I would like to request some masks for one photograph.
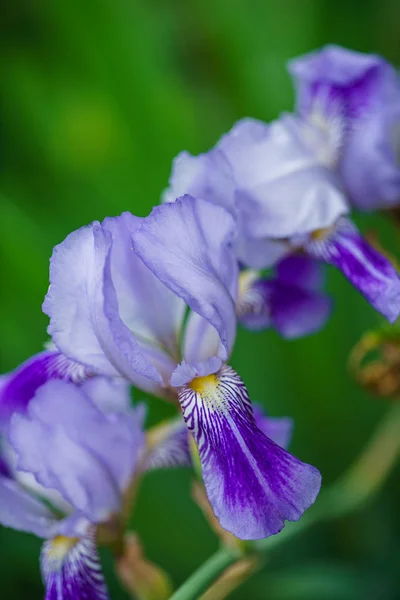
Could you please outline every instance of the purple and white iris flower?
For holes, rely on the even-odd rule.
[[[33,534],[45,539],[41,556],[42,574],[46,589],[46,600],[74,598],[87,598],[91,600],[106,600],[108,596],[98,557],[95,538],[97,526],[108,522],[121,510],[124,495],[140,462],[145,445],[143,428],[144,412],[142,407],[127,409],[128,395],[127,384],[111,382],[101,377],[87,387],[78,387],[60,380],[50,381],[38,389],[36,395],[29,403],[24,414],[13,414],[7,427],[8,442],[3,440],[3,458],[9,472],[0,476],[0,521],[3,525]]]
[[[240,120],[228,134],[224,136],[210,153],[193,158],[185,152],[175,160],[170,188],[164,193],[163,201],[171,201],[177,192],[184,190],[189,194],[194,188],[199,196],[228,208],[236,220],[239,233],[236,243],[236,258],[246,266],[256,269],[270,267],[289,254],[301,252],[338,268],[365,297],[372,306],[392,322],[400,314],[400,280],[393,265],[364,240],[348,216],[350,208],[338,175],[330,163],[329,146],[317,151],[315,140],[322,133],[312,123],[290,115],[286,115],[268,125],[251,119]],[[222,186],[222,180],[227,178],[229,173],[229,185]],[[220,185],[214,184],[220,176]]]
[[[42,575],[46,589],[46,600],[106,600],[108,596],[97,552],[96,541],[106,531],[117,539],[123,535],[123,524],[119,516],[126,501],[130,501],[130,489],[150,463],[152,469],[170,466],[188,466],[190,460],[186,429],[181,422],[180,431],[165,426],[163,434],[150,450],[146,440],[144,430],[144,406],[132,407],[128,383],[95,376],[80,387],[60,380],[49,381],[39,388],[23,412],[14,413],[3,429],[0,478],[0,524],[45,538],[41,556]],[[282,436],[287,435],[287,426],[282,418],[282,425],[277,424]]]
[[[205,201],[186,196],[173,203],[159,206],[144,220],[128,213],[85,227],[69,235],[54,251],[51,261],[50,287],[43,308],[50,318],[49,332],[58,351],[93,374],[124,378],[140,388],[179,402],[184,420],[197,445],[206,490],[213,509],[222,526],[241,539],[263,538],[281,531],[285,520],[297,520],[314,501],[319,491],[321,478],[317,469],[300,461],[274,443],[257,427],[246,387],[238,375],[227,363],[235,340],[238,267],[233,245],[236,231],[235,221],[225,209]]]
[[[237,314],[240,321],[245,327],[251,330],[260,330],[272,327],[284,338],[289,339],[300,337],[314,333],[322,328],[331,314],[332,303],[330,298],[322,292],[324,280],[322,265],[313,259],[305,255],[292,255],[281,260],[276,266],[274,275],[263,277],[258,271],[246,269],[241,272],[239,278],[239,291],[237,303]]]
[[[314,139],[317,149],[330,153],[341,177],[347,193],[353,205],[362,210],[372,210],[396,207],[400,202],[400,82],[394,67],[379,56],[360,53],[335,46],[329,46],[290,61],[289,70],[294,79],[297,95],[297,109],[304,118],[315,126],[319,133]]]

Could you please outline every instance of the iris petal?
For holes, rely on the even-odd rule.
[[[184,419],[198,446],[204,482],[210,502],[217,517],[223,527],[241,539],[257,539],[278,533],[283,528],[285,520],[297,520],[314,501],[319,491],[321,478],[317,469],[300,461],[274,443],[257,427],[246,388],[234,370],[224,365],[217,374],[197,378],[179,390],[178,394]]]
[[[80,539],[59,536],[46,542],[42,549],[41,559],[42,575],[46,588],[45,600],[105,600],[109,598],[100,563],[95,543],[92,537]]]
[[[391,322],[396,320],[400,312],[400,280],[396,270],[390,262],[364,240],[353,223],[349,220],[344,218],[339,220],[334,230],[321,239],[314,240],[307,244],[306,249],[309,254],[337,267],[364,296],[373,307]]]

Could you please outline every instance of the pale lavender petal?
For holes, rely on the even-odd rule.
[[[119,509],[123,490],[128,485],[144,445],[143,423],[144,415],[142,408],[132,410],[130,414],[119,412],[103,414],[83,392],[71,384],[59,381],[51,381],[40,388],[28,408],[27,415],[13,415],[10,427],[10,441],[18,457],[17,469],[32,472],[40,485],[60,491],[61,496],[93,522],[101,521],[114,511]]]
[[[119,379],[114,379],[97,376],[90,379],[83,383],[81,387],[83,393],[90,398],[95,405],[104,413],[123,412],[125,413],[130,411],[132,407],[131,396],[131,387],[129,383]]]
[[[203,362],[190,364],[184,361],[177,366],[171,377],[171,385],[175,387],[179,387],[188,383],[196,377],[205,377],[217,372],[222,367],[222,362],[220,358],[214,356]]]
[[[108,600],[108,595],[95,542],[93,536],[80,539],[59,536],[44,543],[41,554],[41,566],[43,581],[46,588],[45,600]]]
[[[337,177],[334,172],[323,164],[310,145],[303,122],[292,116],[285,115],[269,125],[267,133],[263,138],[249,142],[247,134],[242,144],[235,137],[235,153],[229,156],[236,182],[236,198],[240,221],[246,237],[261,240],[266,238],[280,239],[311,232],[316,228],[329,227],[342,215],[348,212],[347,202],[340,190]],[[270,260],[266,258],[265,264],[271,264]]]
[[[400,280],[396,270],[387,258],[382,255],[364,240],[353,223],[346,219],[342,219],[332,231],[322,238],[311,241],[306,248],[307,252],[312,256],[333,265],[341,270],[349,280],[365,297],[371,305],[391,322],[395,321],[400,313]]]
[[[60,379],[76,383],[80,383],[91,376],[89,371],[83,366],[69,359],[59,352],[50,350],[42,352],[32,357],[20,365],[16,370],[9,374],[3,385],[0,386],[0,425],[6,423],[13,412],[25,412],[28,403],[34,395],[37,389],[46,382],[52,379]]]
[[[173,202],[178,198],[188,194],[196,198],[200,198],[221,206],[233,214],[235,214],[234,192],[235,188],[231,167],[224,154],[218,150],[211,150],[209,153],[193,156],[187,152],[183,152],[176,157],[173,163],[172,175],[169,181],[170,186],[163,194],[162,202]]]
[[[56,517],[47,506],[27,493],[18,483],[7,477],[0,476],[0,522],[3,526],[30,533],[45,538],[53,534],[56,526]]]
[[[276,266],[276,278],[283,283],[305,289],[314,290],[318,290],[322,288],[325,279],[324,266],[318,261],[304,254],[293,254],[279,262]]]
[[[102,225],[104,229],[111,232],[113,241],[111,252],[111,276],[118,300],[119,315],[126,326],[132,331],[139,342],[144,341],[167,349],[173,355],[177,353],[179,332],[185,309],[185,303],[162,283],[133,251],[131,237],[134,231],[139,228],[143,219],[136,217],[126,211],[119,217],[105,219]]]
[[[165,204],[154,208],[150,216],[144,219],[140,229],[134,232],[133,237],[134,249],[144,262],[168,288],[185,300],[190,307],[213,325],[218,332],[222,346],[220,350],[222,359],[228,357],[234,341],[236,332],[236,319],[234,301],[236,295],[237,277],[237,263],[232,246],[235,234],[235,223],[227,211],[206,201],[196,199],[187,196],[169,204]]]
[[[167,468],[182,467],[191,467],[192,461],[189,445],[189,434],[186,426],[183,420],[180,418],[173,422],[162,423],[148,432],[148,441],[150,445],[150,449],[145,460],[144,467],[146,471],[150,470]]]
[[[278,533],[283,528],[285,520],[298,520],[306,509],[313,504],[320,489],[321,477],[317,469],[298,460],[266,437],[256,425],[246,388],[236,373],[229,366],[224,366],[218,374],[196,379],[179,390],[179,398],[185,421],[197,444],[202,468],[203,478],[211,505],[222,526],[241,539],[257,539]]]
[[[183,338],[183,358],[189,363],[195,363],[207,360],[211,356],[217,356],[220,345],[220,337],[214,326],[207,320],[194,311],[190,311],[185,326]]]
[[[253,413],[257,427],[269,438],[278,445],[285,449],[287,449],[291,441],[294,425],[293,419],[286,417],[270,417],[265,415],[261,406],[257,404],[253,404]]]
[[[112,243],[112,235],[96,222],[90,226],[79,229],[68,236],[65,241],[55,247],[51,261],[50,276],[50,287],[42,308],[50,318],[49,333],[57,346],[66,356],[83,364],[94,373],[110,376],[122,375],[133,382],[138,374],[160,384],[161,377],[154,366],[140,349],[137,341],[121,319],[118,312],[118,302],[112,279],[110,254]]]

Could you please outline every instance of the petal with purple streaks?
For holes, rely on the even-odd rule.
[[[81,539],[58,536],[44,544],[41,555],[41,567],[43,580],[46,588],[45,600],[105,600],[109,598],[100,563],[95,543],[92,537],[88,537]]]
[[[224,528],[243,539],[257,539],[278,533],[283,528],[285,520],[298,520],[306,509],[313,504],[320,489],[321,477],[317,469],[298,460],[273,442],[257,427],[246,388],[236,373],[229,366],[225,366],[216,374],[195,379],[187,385],[179,389],[178,394],[185,421],[197,444],[207,493],[215,514]]]
[[[400,280],[396,270],[389,260],[382,255],[365,241],[353,223],[349,220],[344,218],[339,220],[337,224],[333,230],[316,236],[316,238],[307,244],[306,251],[312,256],[333,265],[339,269],[348,279],[364,296],[371,305],[391,322],[395,321],[400,313]]]

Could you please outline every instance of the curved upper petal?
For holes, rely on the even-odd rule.
[[[178,198],[187,194],[196,198],[200,198],[222,206],[230,212],[235,214],[234,187],[234,181],[231,167],[224,154],[218,149],[213,149],[207,153],[193,156],[186,152],[180,153],[173,161],[172,174],[169,181],[170,186],[164,193],[162,198],[163,202],[173,202]]]
[[[129,412],[103,412],[76,386],[60,381],[50,381],[39,389],[35,397],[29,404],[26,415],[13,415],[10,426],[10,442],[17,455],[17,470],[32,472],[39,484],[59,491],[63,498],[93,522],[99,522],[120,506],[122,492],[128,486],[145,444],[143,429],[144,412],[142,408],[133,409]]]
[[[124,324],[132,331],[139,342],[143,341],[167,349],[172,356],[177,353],[179,331],[185,311],[185,303],[164,285],[160,281],[135,253],[132,248],[132,241],[131,237],[135,230],[139,228],[143,219],[134,216],[128,212],[124,212],[120,217],[106,218],[103,222],[104,229],[111,232],[113,240],[110,257],[110,267],[113,285],[117,294],[119,315]]]
[[[395,69],[379,55],[361,53],[334,45],[329,45],[321,49],[289,61],[288,68],[295,81],[297,96],[296,100],[298,109],[302,112],[308,112],[317,104],[319,110],[327,112],[336,106],[345,117],[356,118],[365,113],[377,98],[382,97],[393,84],[396,78]]]
[[[206,201],[186,196],[170,204],[166,204],[156,207],[148,217],[144,219],[140,228],[133,233],[134,249],[144,262],[165,285],[186,302],[192,309],[209,322],[218,332],[222,346],[220,352],[223,360],[229,355],[235,338],[236,330],[236,318],[234,301],[236,296],[238,270],[236,258],[232,246],[236,231],[234,221],[229,213],[223,209]]]
[[[236,199],[239,218],[245,232],[245,236],[252,239],[270,238],[274,239],[287,238],[297,234],[305,234],[317,229],[331,226],[339,216],[348,212],[347,203],[339,188],[338,179],[334,172],[325,166],[313,149],[307,136],[308,129],[297,118],[286,115],[269,125],[262,137],[253,139],[246,134],[241,144],[239,136],[235,134],[235,151],[230,157],[236,184]],[[265,264],[271,265],[270,260],[265,259]]]
[[[65,241],[55,247],[51,261],[49,290],[43,305],[43,310],[50,318],[49,333],[57,347],[68,357],[81,363],[95,373],[110,376],[121,375],[134,382],[137,376],[145,377],[160,385],[162,381],[161,376],[140,348],[136,339],[120,318],[117,297],[112,277],[110,253],[112,244],[112,234],[95,221],[92,225],[80,229],[70,234]]]

